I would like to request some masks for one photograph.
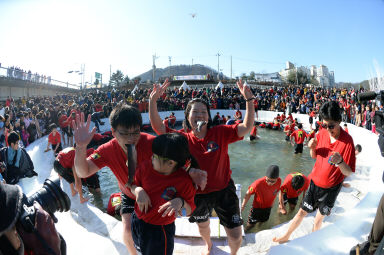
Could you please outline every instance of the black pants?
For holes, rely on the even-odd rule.
[[[384,236],[384,194],[381,198],[373,224],[371,230],[368,240],[370,242],[370,246],[369,251],[371,253],[375,252]]]
[[[136,249],[143,255],[169,255],[173,254],[175,229],[175,224],[173,223],[166,225],[153,225],[145,222],[137,217],[135,213],[132,214],[131,226],[132,236],[134,243]]]

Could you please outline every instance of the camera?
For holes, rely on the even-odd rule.
[[[382,90],[378,93],[377,93],[373,91],[357,94],[359,95],[357,96],[359,101],[365,101],[374,100],[379,101],[382,106],[384,106],[384,90]],[[381,136],[384,135],[384,112],[380,111],[376,111],[375,114],[375,118],[374,120],[376,125],[376,129],[377,131]]]
[[[42,187],[32,195],[28,197],[24,195],[23,199],[23,203],[18,221],[23,228],[27,232],[33,232],[35,227],[36,211],[33,205],[33,201],[37,201],[46,212],[50,214],[50,215],[56,224],[57,220],[53,213],[58,212],[56,211],[63,212],[70,210],[71,203],[69,198],[67,194],[62,190],[60,186],[60,182],[59,178],[52,180],[46,179]]]

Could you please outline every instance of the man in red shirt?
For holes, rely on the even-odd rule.
[[[248,219],[247,225],[244,231],[247,231],[254,227],[257,222],[264,222],[268,220],[272,209],[273,203],[279,191],[281,183],[281,179],[279,177],[279,167],[275,165],[272,165],[268,168],[265,176],[256,180],[249,186],[241,207],[241,211],[243,211],[247,203],[252,195],[254,195],[254,198],[251,210]]]
[[[130,188],[128,167],[129,166],[127,154],[128,152],[127,145],[134,145],[132,149],[132,161],[133,166],[137,166],[141,162],[151,159],[152,155],[152,143],[155,137],[139,131],[142,124],[142,117],[139,111],[135,107],[127,105],[119,105],[110,114],[111,131],[114,138],[108,142],[102,145],[89,157],[86,156],[86,150],[87,146],[92,139],[96,131],[95,126],[90,132],[89,129],[91,116],[89,114],[87,120],[84,124],[84,114],[77,115],[74,129],[74,133],[76,145],[75,162],[76,171],[79,177],[84,178],[89,176],[95,173],[105,166],[109,167],[116,177],[119,187],[122,192],[122,199],[121,212],[123,227],[123,240],[128,250],[129,254],[137,254],[132,238],[131,231],[131,219],[134,208],[136,198],[131,192]],[[200,170],[191,168],[189,174],[196,184],[196,175],[199,177]]]
[[[300,122],[298,125],[298,129],[296,130],[290,135],[291,141],[292,146],[295,146],[295,154],[302,153],[303,151],[303,144],[306,138],[307,138],[307,133],[302,129],[302,125]],[[295,140],[295,144],[293,143],[293,139]]]
[[[284,215],[287,213],[285,206],[288,202],[289,204],[290,210],[293,211],[297,204],[299,195],[302,193],[304,198],[305,191],[308,189],[309,185],[309,179],[304,175],[298,172],[288,174],[284,181],[282,186],[280,187],[279,200],[279,205],[280,213]]]
[[[130,144],[134,145],[132,150],[133,158],[132,164],[135,165],[139,162],[150,159],[152,155],[151,147],[154,136],[139,131],[142,124],[142,118],[140,113],[136,108],[127,105],[123,105],[115,108],[111,113],[110,118],[112,134],[115,138],[102,145],[91,155],[87,159],[86,150],[87,146],[92,139],[96,130],[95,126],[90,132],[89,129],[91,115],[89,115],[86,124],[84,124],[84,113],[76,117],[76,123],[74,129],[74,133],[76,145],[75,162],[76,171],[79,177],[84,178],[94,174],[99,170],[105,166],[109,167],[116,177],[119,187],[122,192],[122,199],[121,212],[123,227],[123,240],[128,250],[129,254],[137,254],[133,242],[131,234],[131,218],[135,202],[135,197],[130,190],[128,181],[128,165],[127,148],[126,144]]]
[[[77,176],[76,171],[74,171],[74,167],[75,149],[74,147],[69,147],[59,152],[54,162],[54,170],[70,184],[71,191],[73,196],[79,193],[80,203],[83,203],[89,200],[85,198],[84,199],[82,189],[82,185],[86,185],[90,190],[94,190],[100,193],[100,187],[98,178],[97,173],[83,180]],[[87,156],[91,155],[94,151],[94,149],[87,149]]]
[[[313,140],[312,138],[308,144],[311,157],[317,159],[311,174],[311,180],[309,189],[306,193],[301,207],[292,221],[286,233],[281,238],[274,237],[272,241],[282,243],[287,242],[293,231],[299,226],[306,215],[318,209],[314,222],[313,231],[317,231],[321,228],[322,222],[325,216],[330,214],[342,185],[344,178],[355,171],[355,161],[356,161],[354,144],[351,136],[342,129],[340,125],[341,119],[341,109],[335,101],[331,101],[323,104],[320,110],[320,115],[323,120],[322,128]]]

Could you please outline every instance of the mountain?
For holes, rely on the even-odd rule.
[[[193,65],[179,65],[171,66],[164,68],[157,68],[155,74],[155,81],[159,80],[159,78],[164,77],[168,77],[172,75],[176,76],[189,75],[205,75],[210,74],[214,77],[218,76],[217,75],[217,71],[209,67],[203,65],[197,64]],[[141,81],[153,80],[152,79],[153,71],[152,69],[136,77],[141,77]]]

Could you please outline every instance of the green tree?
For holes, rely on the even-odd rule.
[[[241,78],[242,80],[246,80],[247,78],[247,77],[246,73],[242,73]]]
[[[111,75],[111,80],[110,78],[109,85],[112,86],[120,86],[122,83],[124,79],[124,75],[123,75],[122,71],[118,70],[116,72]]]
[[[255,79],[255,75],[256,75],[254,71],[251,71],[249,77],[250,80],[254,80]]]
[[[309,83],[310,81],[309,77],[303,72],[299,70],[298,72],[294,71],[291,71],[288,76],[287,79],[289,83],[295,84],[299,84],[303,85]]]
[[[314,75],[312,75],[310,81],[311,84],[315,86],[319,86],[319,82],[317,80]]]
[[[123,83],[126,85],[128,85],[130,81],[129,77],[128,76],[127,74],[124,78]]]

